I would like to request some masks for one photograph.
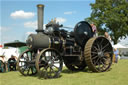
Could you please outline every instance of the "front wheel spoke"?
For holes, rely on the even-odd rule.
[[[30,68],[28,68],[27,73],[28,76],[31,69],[32,68]]]
[[[42,60],[41,61],[40,59],[39,64],[44,64],[48,63],[48,61]]]
[[[50,65],[50,76],[51,78],[55,75],[53,74],[57,74],[56,73],[52,67]]]
[[[26,61],[18,61],[21,62],[28,62]]]
[[[28,71],[28,68],[22,68],[22,72],[25,73],[23,72]]]
[[[45,70],[44,66],[42,70],[40,67],[40,73],[43,73]]]
[[[32,75],[34,72],[34,68],[31,68]]]
[[[39,73],[41,74],[39,75],[43,77],[46,76],[46,71],[45,70],[47,69],[44,68],[42,69],[41,69]]]
[[[58,57],[53,58],[55,59],[51,59],[54,61],[57,59],[58,61]]]
[[[55,64],[59,64],[61,62],[59,61],[55,62],[53,63]]]
[[[25,73],[23,72],[27,69],[21,69],[22,72]]]
[[[52,71],[56,74],[56,73],[52,67],[50,67]]]
[[[48,63],[50,60],[51,62],[51,56],[44,56],[44,59],[41,59],[46,63]],[[46,57],[50,57],[49,59]]]
[[[49,66],[49,65],[48,65],[44,67],[47,72]]]
[[[20,67],[20,68],[25,66],[27,65],[23,65],[18,67]]]
[[[53,64],[53,67],[57,68],[58,69],[60,68],[58,67],[57,66]]]
[[[49,70],[50,68],[50,73],[49,71],[51,77],[52,75],[52,71],[50,66]]]

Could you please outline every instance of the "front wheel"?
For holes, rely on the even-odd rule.
[[[60,55],[58,51],[52,48],[49,48],[42,50],[38,55],[36,59],[36,68],[39,74],[39,76],[45,78],[45,79],[50,78],[55,78],[59,77],[60,74],[62,70],[63,65],[63,61],[61,56]]]
[[[32,59],[34,56],[33,57],[34,53],[32,51],[28,50],[26,50],[26,51],[22,53],[19,57],[17,61],[17,66],[20,73],[25,76],[31,76],[36,74],[37,72],[37,71],[34,65],[35,65],[35,64],[32,66],[30,66],[30,61],[31,63]]]

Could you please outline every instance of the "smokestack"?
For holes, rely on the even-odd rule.
[[[40,4],[38,6],[37,4],[38,14],[38,27],[36,31],[38,33],[42,32],[41,33],[44,31],[43,30],[43,21],[44,17],[43,19],[44,15],[44,5]]]

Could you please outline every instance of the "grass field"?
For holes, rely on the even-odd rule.
[[[93,73],[86,71],[86,68],[84,71],[80,72],[72,72],[70,71],[66,68],[64,68],[61,74],[61,77],[56,79],[46,79],[48,80],[42,79],[38,79],[38,77],[36,76],[31,76],[25,77],[21,75],[18,71],[14,72],[0,73],[0,85],[128,85],[128,59],[126,60],[120,60],[118,64],[116,64],[112,65],[112,69],[110,71],[101,73]]]

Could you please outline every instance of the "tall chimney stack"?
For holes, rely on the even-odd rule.
[[[44,13],[44,5],[40,4],[37,5],[38,13],[38,27],[36,31],[38,33],[42,33],[43,31],[43,25]]]

